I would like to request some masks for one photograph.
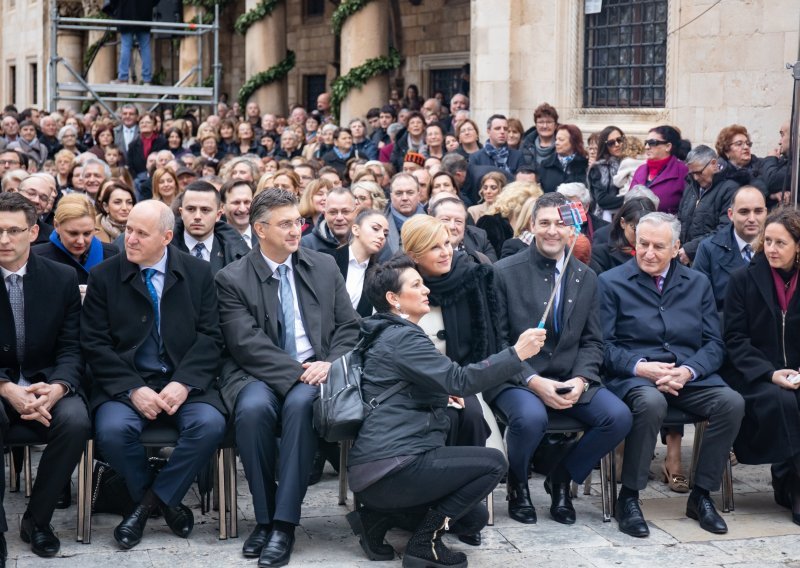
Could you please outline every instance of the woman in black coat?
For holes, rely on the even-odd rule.
[[[592,246],[590,267],[598,274],[619,266],[630,260],[635,254],[635,232],[639,219],[645,215],[656,210],[655,206],[651,200],[644,198],[634,198],[622,205],[613,217],[608,241],[602,242]]]
[[[129,169],[133,177],[135,177],[146,170],[146,164],[148,155],[157,151],[168,149],[168,144],[165,138],[155,130],[155,117],[150,113],[143,113],[139,119],[139,134],[129,145],[127,154],[127,158]]]
[[[563,183],[576,182],[585,183],[588,165],[588,159],[584,148],[581,131],[573,124],[563,124],[557,128],[555,138],[555,152],[543,161],[537,171],[537,178],[544,193],[557,191],[557,187]]]
[[[398,256],[372,270],[367,279],[367,292],[378,314],[362,321],[362,338],[365,343],[362,382],[364,400],[372,400],[399,383],[404,385],[401,390],[378,405],[367,415],[351,450],[348,470],[350,486],[363,506],[347,516],[353,530],[360,538],[362,547],[371,559],[390,560],[395,553],[384,540],[387,528],[395,523],[395,512],[422,509],[421,519],[405,550],[404,564],[423,566],[466,566],[466,555],[448,549],[442,542],[442,535],[447,529],[456,534],[479,532],[488,519],[488,512],[481,502],[498,483],[506,469],[504,455],[495,449],[479,447],[447,447],[444,442],[450,426],[446,411],[451,394],[466,396],[500,384],[508,377],[522,372],[521,360],[538,353],[545,338],[544,330],[526,330],[515,345],[478,363],[462,367],[438,351],[418,323],[430,311],[428,291],[413,262],[405,256]]]
[[[800,293],[797,289],[800,258],[800,212],[788,208],[774,211],[768,217],[751,264],[734,272],[729,282],[724,307],[724,337],[727,349],[728,363],[725,376],[728,383],[745,398],[746,412],[734,447],[738,461],[748,464],[771,463],[776,502],[792,509],[792,520],[800,525],[800,389],[800,382],[795,382],[800,364]]]

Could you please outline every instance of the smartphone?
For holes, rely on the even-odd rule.
[[[556,394],[562,395],[570,393],[574,388],[574,386],[563,386],[561,387],[557,387],[555,390]]]

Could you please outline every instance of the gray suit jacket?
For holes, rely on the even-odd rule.
[[[125,143],[123,129],[123,125],[119,123],[113,130],[114,140],[114,144],[121,149],[121,151],[127,160],[128,147]],[[139,134],[138,125],[134,125],[135,134],[131,140],[132,142]]]
[[[282,331],[280,327],[279,281],[275,279],[259,248],[255,246],[250,253],[221,270],[216,276],[220,313],[220,322],[228,353],[224,358],[220,379],[220,388],[225,406],[232,411],[239,391],[252,381],[262,380],[282,398],[296,384],[303,371],[302,365],[287,354],[281,346]],[[301,247],[293,256],[295,283],[304,328],[318,360],[333,361],[354,347],[359,335],[358,315],[352,307],[343,278],[332,256]]]

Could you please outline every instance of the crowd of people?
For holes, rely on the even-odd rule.
[[[551,518],[567,526],[577,521],[569,485],[585,480],[603,456],[618,448],[622,459],[615,513],[620,531],[639,538],[650,534],[639,503],[660,431],[668,446],[662,474],[670,490],[689,493],[685,514],[714,534],[728,531],[713,501],[728,460],[771,465],[775,497],[800,525],[800,378],[798,266],[800,262],[800,213],[788,206],[790,132],[786,123],[774,153],[756,158],[746,126],[723,127],[713,145],[691,145],[673,125],[654,126],[642,141],[612,125],[592,134],[560,122],[558,111],[546,102],[536,108],[528,131],[519,119],[493,114],[483,126],[470,119],[468,96],[422,99],[412,85],[404,97],[337,126],[325,92],[312,111],[296,105],[284,117],[221,103],[210,116],[144,113],[129,103],[109,117],[93,105],[83,114],[6,107],[0,125],[0,267],[5,285],[0,296],[1,441],[10,425],[24,425],[47,442],[20,533],[39,556],[56,556],[61,546],[49,523],[55,508],[69,505],[71,476],[87,438],[94,437],[99,455],[123,477],[134,506],[112,533],[120,548],[136,547],[155,512],[182,539],[191,534],[195,517],[182,499],[227,433],[232,431],[252,497],[256,525],[243,545],[243,554],[263,567],[289,564],[306,488],[319,480],[327,460],[339,471],[339,449],[319,437],[312,424],[313,403],[333,361],[357,347],[363,352],[363,398],[374,403],[348,455],[348,481],[360,505],[346,517],[370,560],[392,560],[396,553],[383,537],[394,526],[412,533],[403,555],[403,566],[467,566],[466,555],[445,545],[443,532],[478,547],[489,515],[483,501],[498,484],[505,483],[509,517],[524,525],[538,522],[529,481],[533,469],[543,473]],[[708,420],[690,488],[681,459],[682,430],[662,426],[671,407]],[[173,424],[180,437],[166,465],[155,474],[139,436],[153,422]],[[585,425],[581,438],[548,438],[548,421],[561,414]],[[578,227],[563,218],[563,207],[578,203],[587,216]],[[485,445],[497,432],[505,432],[502,451]],[[8,554],[0,537],[0,567]]]

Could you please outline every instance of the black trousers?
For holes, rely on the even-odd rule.
[[[47,443],[40,460],[28,507],[29,512],[37,525],[45,526],[49,524],[61,491],[70,480],[72,474],[81,457],[85,444],[91,433],[91,426],[87,408],[82,398],[74,395],[61,398],[50,411],[52,417],[49,428],[36,421],[22,420],[19,414],[6,402],[0,406],[0,444],[5,445],[8,430],[11,425],[21,424],[35,432]],[[8,528],[3,502],[5,489],[5,476],[0,474],[0,532],[6,532]]]
[[[474,447],[441,447],[424,453],[402,469],[381,479],[358,494],[358,499],[368,508],[386,512],[410,509],[425,505],[457,521],[475,508],[496,486],[507,469],[507,463],[502,453],[492,448]]]

